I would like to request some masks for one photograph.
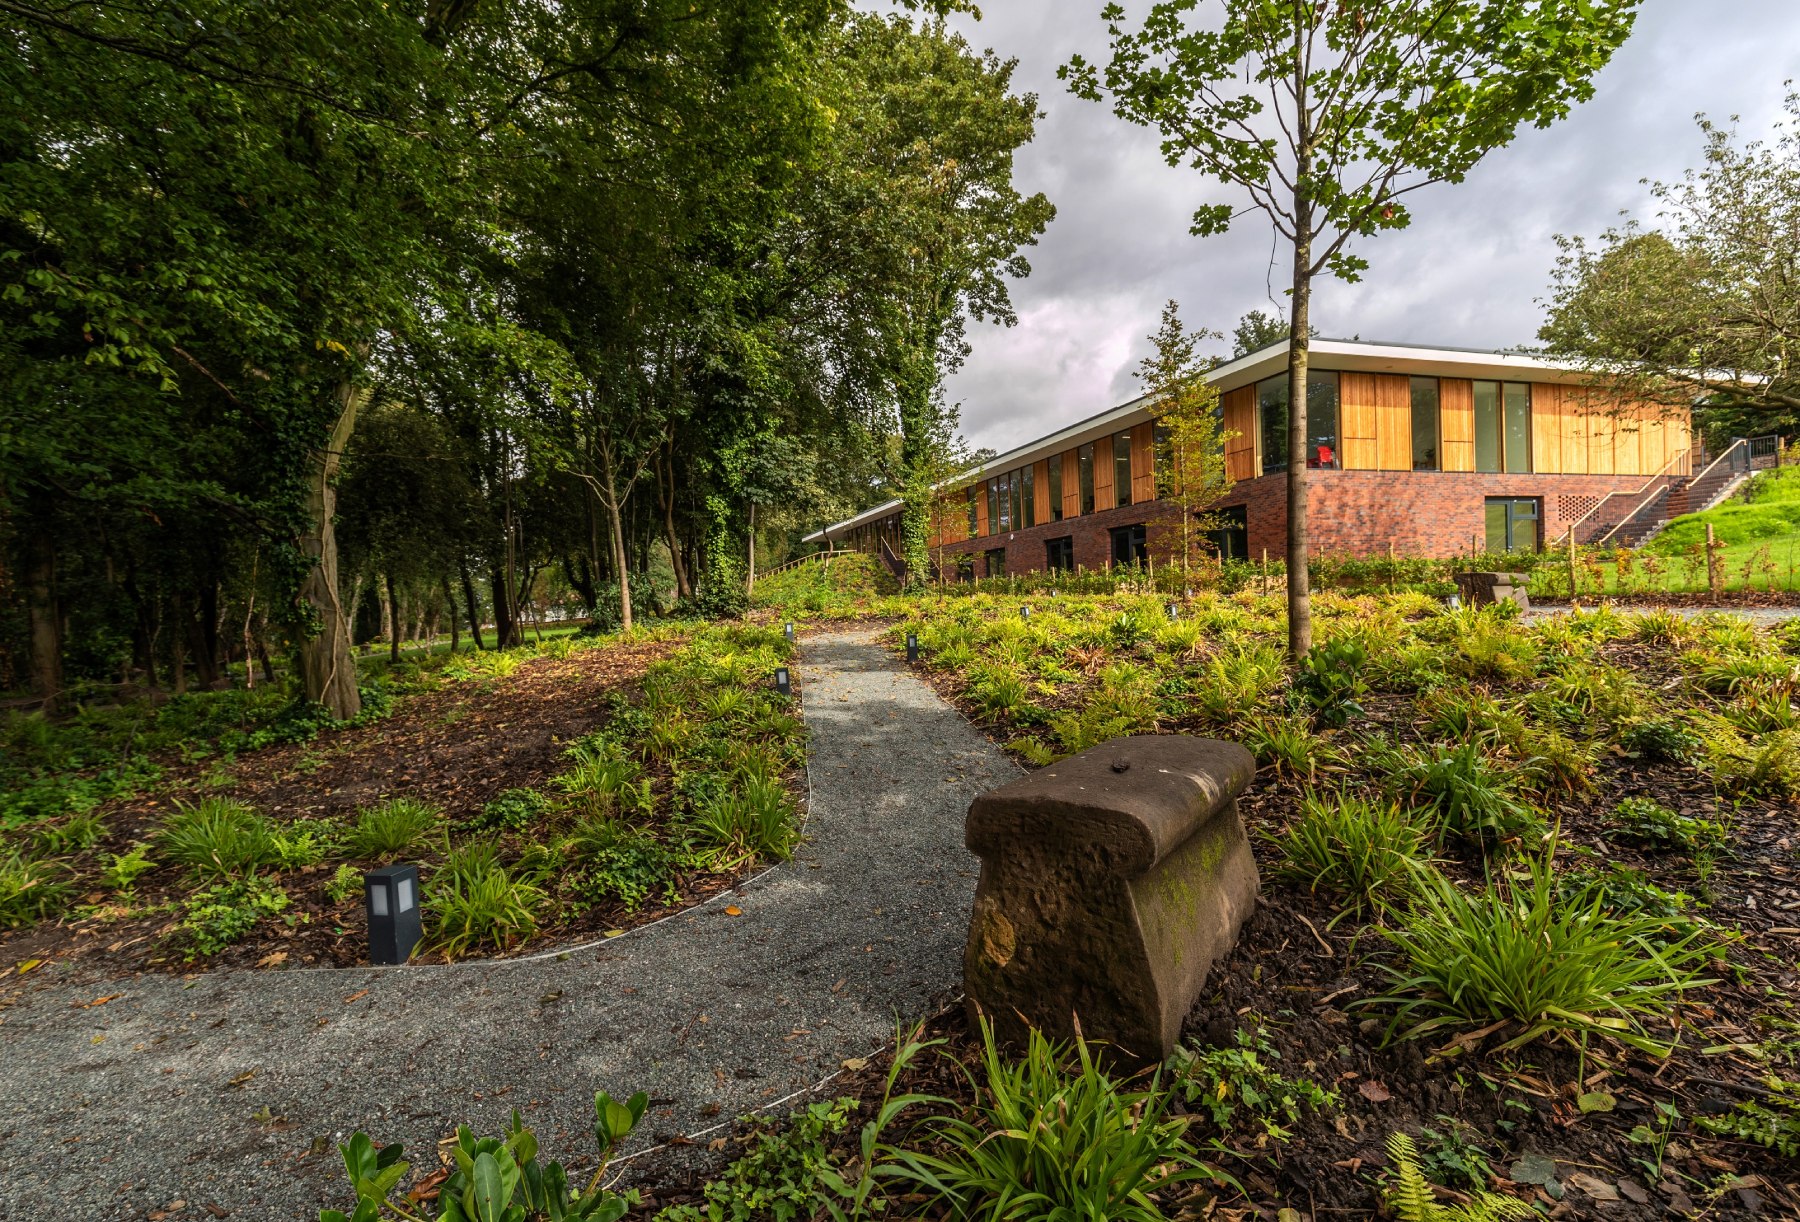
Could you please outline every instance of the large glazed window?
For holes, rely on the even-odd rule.
[[[1540,502],[1534,498],[1487,498],[1485,502],[1486,545],[1489,553],[1520,552],[1536,552],[1540,546]]]
[[[1490,381],[1477,381],[1473,383],[1475,451],[1475,468],[1478,472],[1530,473],[1533,468],[1531,452],[1531,398],[1529,385],[1522,383],[1502,383]]]
[[[1036,508],[1035,491],[1035,467],[1027,466],[1019,472],[1023,493],[1023,505],[1020,523],[1022,527],[1029,527],[1037,524],[1041,520]]]
[[[1065,536],[1046,541],[1046,568],[1053,572],[1073,570],[1074,566],[1073,536]]]
[[[1063,517],[1063,507],[1062,476],[1063,456],[1060,454],[1052,456],[1048,463],[1048,511],[1047,521],[1060,521]]]
[[[1410,379],[1411,406],[1412,468],[1416,471],[1436,471],[1441,469],[1439,452],[1440,442],[1440,403],[1438,378],[1414,377]]]
[[[1077,448],[1079,476],[1080,514],[1092,514],[1095,509],[1094,475],[1093,471],[1094,455],[1094,445],[1090,443]]]
[[[1502,471],[1502,454],[1500,438],[1500,383],[1488,381],[1475,381],[1473,385],[1473,423],[1476,472],[1496,473]]]
[[[1505,470],[1510,473],[1528,473],[1532,471],[1530,439],[1531,435],[1531,410],[1530,387],[1522,383],[1505,383],[1504,388],[1504,448]]]
[[[988,505],[987,528],[987,534],[992,535],[1000,529],[1000,506],[999,483],[998,479],[990,479],[987,483],[987,499]]]
[[[967,491],[968,507],[968,536],[972,538],[978,534],[979,528],[978,502],[979,492],[979,486],[971,485]]]
[[[1114,467],[1115,505],[1121,507],[1130,505],[1132,500],[1131,435],[1128,431],[1115,434],[1112,444]]]
[[[1138,565],[1144,563],[1147,557],[1147,537],[1145,524],[1136,524],[1111,529],[1111,556],[1114,565]]]
[[[1339,383],[1337,373],[1328,371],[1308,371],[1307,425],[1308,442],[1305,460],[1310,469],[1338,469],[1341,465],[1338,430],[1339,406]],[[1258,384],[1257,391],[1264,474],[1287,470],[1288,464],[1287,446],[1289,421],[1287,376],[1282,374]]]

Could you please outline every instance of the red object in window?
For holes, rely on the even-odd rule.
[[[1334,464],[1334,452],[1333,447],[1327,444],[1321,444],[1316,447],[1316,459],[1313,465],[1320,468],[1331,468]]]

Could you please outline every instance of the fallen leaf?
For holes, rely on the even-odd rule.
[[[21,976],[37,967],[41,966],[44,960],[35,958],[22,961],[16,968],[16,974]]]
[[[1605,1091],[1592,1091],[1581,1094],[1576,1102],[1583,1113],[1610,1112],[1615,1108],[1615,1097]]]
[[[232,1078],[228,1081],[228,1085],[232,1087],[241,1087],[255,1076],[258,1071],[255,1067],[237,1076]]]
[[[615,938],[623,935],[626,931],[622,929],[612,929],[604,932],[604,937],[609,938]]]
[[[407,1192],[407,1200],[415,1204],[436,1199],[441,1186],[449,1175],[449,1167],[444,1167],[424,1177]]]
[[[1620,1193],[1611,1183],[1582,1172],[1573,1172],[1568,1177],[1568,1183],[1579,1189],[1597,1201],[1616,1201],[1620,1199]]]
[[[72,1003],[78,1008],[90,1008],[104,1005],[122,996],[122,992],[99,997],[87,1002]]]
[[[370,991],[369,989],[364,989],[356,992],[344,999],[344,1004],[350,1004],[368,995]]]
[[[858,1072],[866,1068],[868,1064],[868,1059],[863,1057],[853,1057],[845,1059],[841,1062],[843,1069],[853,1072]]]
[[[258,960],[258,966],[264,968],[272,968],[286,961],[289,956],[287,951],[278,950],[264,956]]]
[[[1525,1155],[1513,1164],[1508,1174],[1515,1183],[1537,1185],[1546,1185],[1555,1181],[1555,1161],[1536,1153]]]
[[[1372,1080],[1367,1080],[1358,1084],[1357,1091],[1367,1100],[1378,1103],[1387,1101],[1391,1099],[1391,1092],[1379,1082]]]
[[[733,916],[738,916],[742,914],[742,910],[738,906],[732,905],[728,905],[723,910],[726,915]]]
[[[207,1203],[202,1206],[213,1218],[223,1218],[228,1216],[228,1211],[214,1203]]]

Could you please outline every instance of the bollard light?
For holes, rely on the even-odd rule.
[[[423,936],[419,900],[419,872],[416,865],[398,864],[377,869],[365,875],[365,902],[368,921],[369,953],[371,963],[389,965],[406,963]]]
[[[778,667],[775,671],[774,681],[777,692],[784,696],[791,696],[792,692],[790,673],[787,667]]]
[[[1025,620],[1029,620],[1031,613],[1031,609],[1029,605],[1025,605],[1021,607],[1021,617]]]
[[[1167,606],[1166,610],[1167,616],[1171,621],[1179,619],[1179,611],[1176,603],[1170,602]]]
[[[919,644],[917,634],[909,633],[906,637],[906,656],[909,664],[916,664],[919,660]]]
[[[1462,608],[1462,601],[1459,594],[1452,593],[1444,601],[1447,608],[1453,610]]]
[[[786,641],[791,645],[794,640],[794,624],[790,621],[784,624],[784,636]]]

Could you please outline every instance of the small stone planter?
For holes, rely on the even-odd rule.
[[[1515,602],[1524,612],[1530,610],[1526,587],[1530,574],[1499,572],[1466,572],[1455,574],[1453,578],[1464,601],[1471,605],[1490,605],[1505,601]]]
[[[1185,736],[1138,736],[1105,743],[975,799],[968,814],[965,843],[983,862],[963,965],[969,1008],[987,1016],[1004,1042],[1020,1042],[1030,1026],[1067,1039],[1078,1024],[1086,1039],[1105,1041],[1129,1061],[1161,1060],[1172,1048],[1213,963],[1231,949],[1259,894],[1257,870],[1235,800],[1255,774],[1252,754],[1237,744]]]

